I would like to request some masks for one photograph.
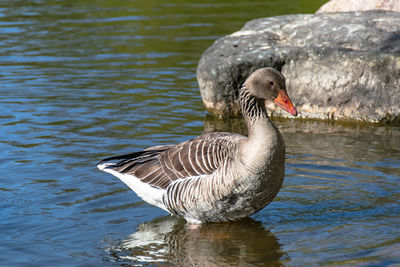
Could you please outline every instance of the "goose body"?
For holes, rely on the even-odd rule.
[[[248,137],[233,133],[224,133],[218,132],[205,134],[179,144],[151,147],[145,150],[125,155],[108,158],[98,164],[99,169],[110,173],[118,177],[145,201],[176,215],[181,216],[190,222],[202,222],[233,221],[250,215],[258,211],[271,202],[281,187],[284,177],[285,148],[282,136],[270,120],[265,109],[265,101],[272,99],[282,108],[296,117],[297,113],[286,93],[285,80],[281,73],[271,68],[264,68],[256,71],[247,79],[240,91],[239,100],[241,108],[248,130]]]

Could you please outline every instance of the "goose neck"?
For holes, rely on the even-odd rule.
[[[260,100],[249,94],[249,93],[246,89],[241,92],[240,98],[242,111],[248,130],[248,138],[241,143],[240,149],[242,157],[242,161],[250,168],[258,168],[264,166],[266,158],[269,158],[272,154],[281,149],[281,145],[283,142],[280,133],[270,120],[266,112],[264,100]]]
[[[249,138],[255,135],[264,134],[264,135],[268,133],[268,129],[272,124],[268,116],[265,108],[265,104],[264,100],[257,98],[250,94],[245,85],[240,92],[240,100],[241,110],[248,130],[248,134]]]

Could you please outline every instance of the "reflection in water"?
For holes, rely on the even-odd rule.
[[[400,137],[400,132],[398,127],[389,127],[377,124],[369,123],[358,123],[351,121],[328,121],[292,119],[276,117],[270,114],[269,114],[272,120],[282,133],[310,134],[350,134],[353,136],[366,133],[381,136],[387,136],[396,138]],[[203,121],[204,127],[204,132],[214,132],[219,131],[234,132],[246,135],[247,133],[247,129],[244,120],[241,116],[223,118],[219,118],[207,113]]]
[[[168,216],[140,224],[134,233],[117,245],[112,245],[108,250],[109,256],[108,260],[123,263],[145,264],[151,262],[167,263],[182,266],[222,266],[273,265],[281,265],[280,261],[284,255],[281,251],[277,238],[264,228],[262,224],[251,219],[248,219],[232,223],[218,223],[206,224],[196,227],[191,226],[186,224],[185,220],[172,216]]]
[[[203,121],[204,127],[204,132],[233,132],[238,133],[243,135],[247,135],[247,128],[245,124],[244,120],[241,116],[237,116],[225,118],[220,119],[208,113]]]

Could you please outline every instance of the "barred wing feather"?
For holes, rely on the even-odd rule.
[[[227,158],[234,154],[233,152],[239,141],[246,137],[237,134],[229,133],[209,133],[176,145],[169,145],[152,147],[145,150],[125,155],[108,158],[100,162],[98,166],[103,166],[103,169],[110,169],[122,174],[133,176],[142,182],[157,188],[162,189],[167,188],[170,184],[179,179],[185,179],[191,177],[196,177],[213,173]]]

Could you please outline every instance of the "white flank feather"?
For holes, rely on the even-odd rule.
[[[132,175],[128,175],[120,173],[109,168],[106,167],[114,164],[112,163],[105,163],[97,165],[98,169],[109,173],[117,177],[122,181],[130,188],[141,198],[145,201],[160,208],[169,212],[166,208],[163,203],[162,197],[166,190],[156,188],[148,184],[142,182],[136,177]]]

